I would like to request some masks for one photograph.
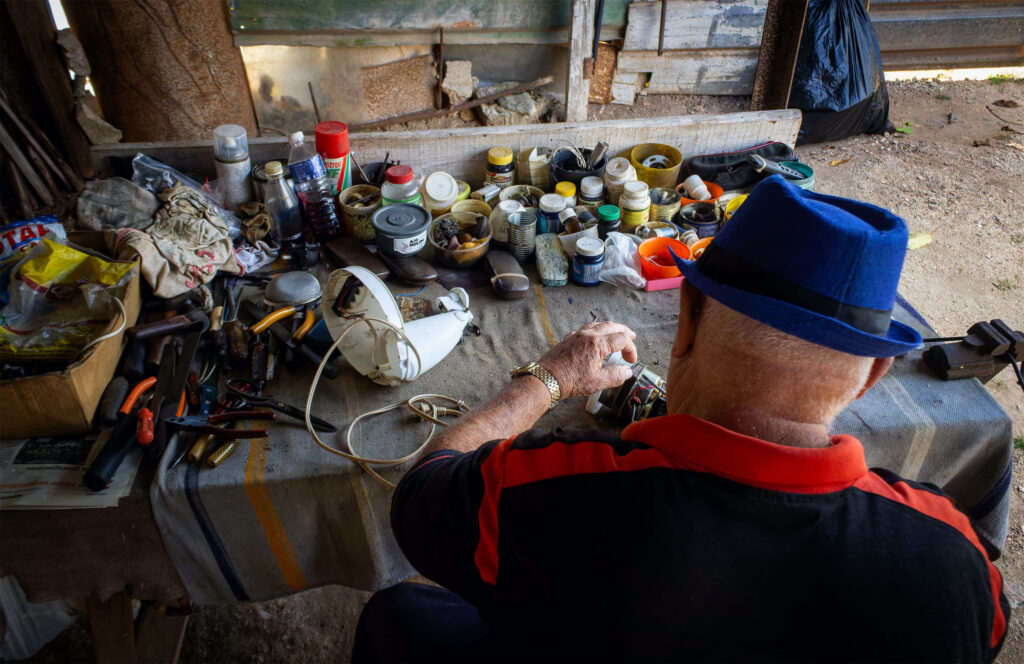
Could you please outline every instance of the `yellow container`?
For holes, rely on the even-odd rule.
[[[641,144],[632,148],[629,152],[629,161],[636,171],[638,180],[645,182],[652,188],[673,188],[677,182],[683,158],[679,150],[671,146],[660,144]],[[654,155],[659,155],[667,158],[667,166],[663,168],[653,168],[642,165],[645,160]]]

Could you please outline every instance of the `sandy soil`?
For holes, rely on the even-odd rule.
[[[897,126],[909,124],[913,133],[858,137],[799,148],[800,157],[816,169],[816,190],[857,198],[891,208],[908,220],[912,232],[932,232],[932,243],[908,253],[901,290],[942,335],[962,334],[974,322],[1002,317],[1016,329],[1024,328],[1024,146],[1024,86],[1024,82],[1007,83],[918,81],[890,84],[892,122]],[[198,608],[190,619],[181,660],[190,662],[346,661],[358,614],[368,594],[330,586],[263,603]],[[1010,534],[999,564],[1015,613],[999,662],[1024,662],[1024,622],[1019,611],[1024,603],[1024,450],[1016,450]],[[743,98],[683,97],[649,97],[633,107],[591,104],[591,119],[743,111],[749,102]],[[1007,368],[987,386],[1014,420],[1014,434],[1024,442],[1024,397]],[[77,626],[41,654],[40,661],[88,660],[93,650],[83,627]],[[1020,108],[994,108],[1006,121],[995,118],[985,107],[998,99],[1016,100]]]

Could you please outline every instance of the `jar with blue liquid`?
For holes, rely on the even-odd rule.
[[[582,286],[597,286],[600,282],[599,275],[605,259],[605,251],[604,242],[596,238],[586,237],[577,240],[572,263],[572,277],[574,282]]]

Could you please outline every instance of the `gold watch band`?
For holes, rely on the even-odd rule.
[[[513,377],[527,375],[532,375],[541,381],[548,389],[550,396],[550,404],[549,408],[553,408],[557,404],[561,398],[561,393],[559,384],[553,375],[535,361],[511,371]]]

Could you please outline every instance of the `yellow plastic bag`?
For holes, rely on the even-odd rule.
[[[126,287],[134,272],[134,264],[108,261],[44,238],[27,256],[5,275],[0,294],[0,360],[20,363],[59,362],[70,363],[91,340],[100,336],[121,310],[112,299],[123,300]]]

